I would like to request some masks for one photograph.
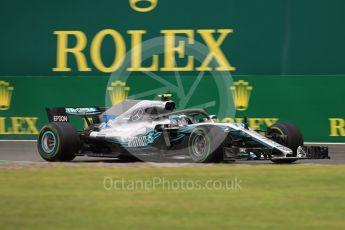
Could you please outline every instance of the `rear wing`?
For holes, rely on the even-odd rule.
[[[91,121],[92,119],[92,123],[100,123],[100,116],[106,109],[107,108],[99,107],[57,107],[55,108],[46,108],[47,115],[49,122],[69,122],[69,116],[76,116],[83,117],[89,126],[91,123],[90,119]]]

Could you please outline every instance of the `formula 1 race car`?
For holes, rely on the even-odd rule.
[[[127,160],[132,159],[155,161],[170,161],[180,159],[192,162],[216,162],[233,161],[239,159],[270,160],[276,163],[291,163],[299,159],[313,159],[328,158],[328,148],[321,146],[304,146],[302,135],[298,128],[289,123],[277,123],[263,131],[255,131],[248,127],[246,117],[243,123],[217,123],[214,116],[210,116],[202,109],[190,109],[175,111],[175,102],[163,98],[163,101],[135,100],[127,100],[108,109],[98,107],[82,108],[60,107],[62,108],[47,108],[49,123],[41,129],[37,144],[39,153],[44,160],[51,161],[71,161],[77,156],[114,157]],[[79,116],[84,118],[88,125],[85,129],[78,131],[70,122],[70,116]]]

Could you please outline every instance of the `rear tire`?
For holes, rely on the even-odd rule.
[[[267,134],[272,137],[271,139],[280,144],[289,148],[293,151],[293,157],[297,157],[297,149],[299,146],[303,146],[304,140],[303,142],[303,137],[300,131],[295,125],[288,123],[276,123],[269,128]],[[275,163],[292,163],[296,161],[298,159],[272,159],[271,161]]]
[[[75,157],[75,155],[78,151],[80,147],[80,139],[79,135],[74,127],[69,123],[55,122],[51,122],[46,125],[41,129],[37,143],[38,151],[41,157],[45,160],[50,162],[61,161],[72,161]]]

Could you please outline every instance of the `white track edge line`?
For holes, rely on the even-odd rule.
[[[0,142],[35,142],[38,140],[0,140]]]
[[[345,145],[345,142],[304,142],[304,144],[308,144],[306,145],[312,144],[327,145]]]

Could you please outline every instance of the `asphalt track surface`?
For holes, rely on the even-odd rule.
[[[21,162],[25,163],[36,162],[45,162],[38,154],[35,141],[0,141],[0,163],[10,163],[12,162],[17,163]],[[318,143],[310,143],[310,145],[321,145],[329,147],[329,155],[332,159],[310,160],[300,160],[295,163],[300,164],[306,163],[329,164],[345,164],[345,144]],[[85,162],[89,163],[96,162],[112,163],[116,164],[122,162],[117,159],[113,158],[105,158],[85,157],[81,157],[77,156],[72,162],[76,162],[80,163]],[[271,164],[271,161],[241,161],[236,161],[235,165],[236,164]]]

